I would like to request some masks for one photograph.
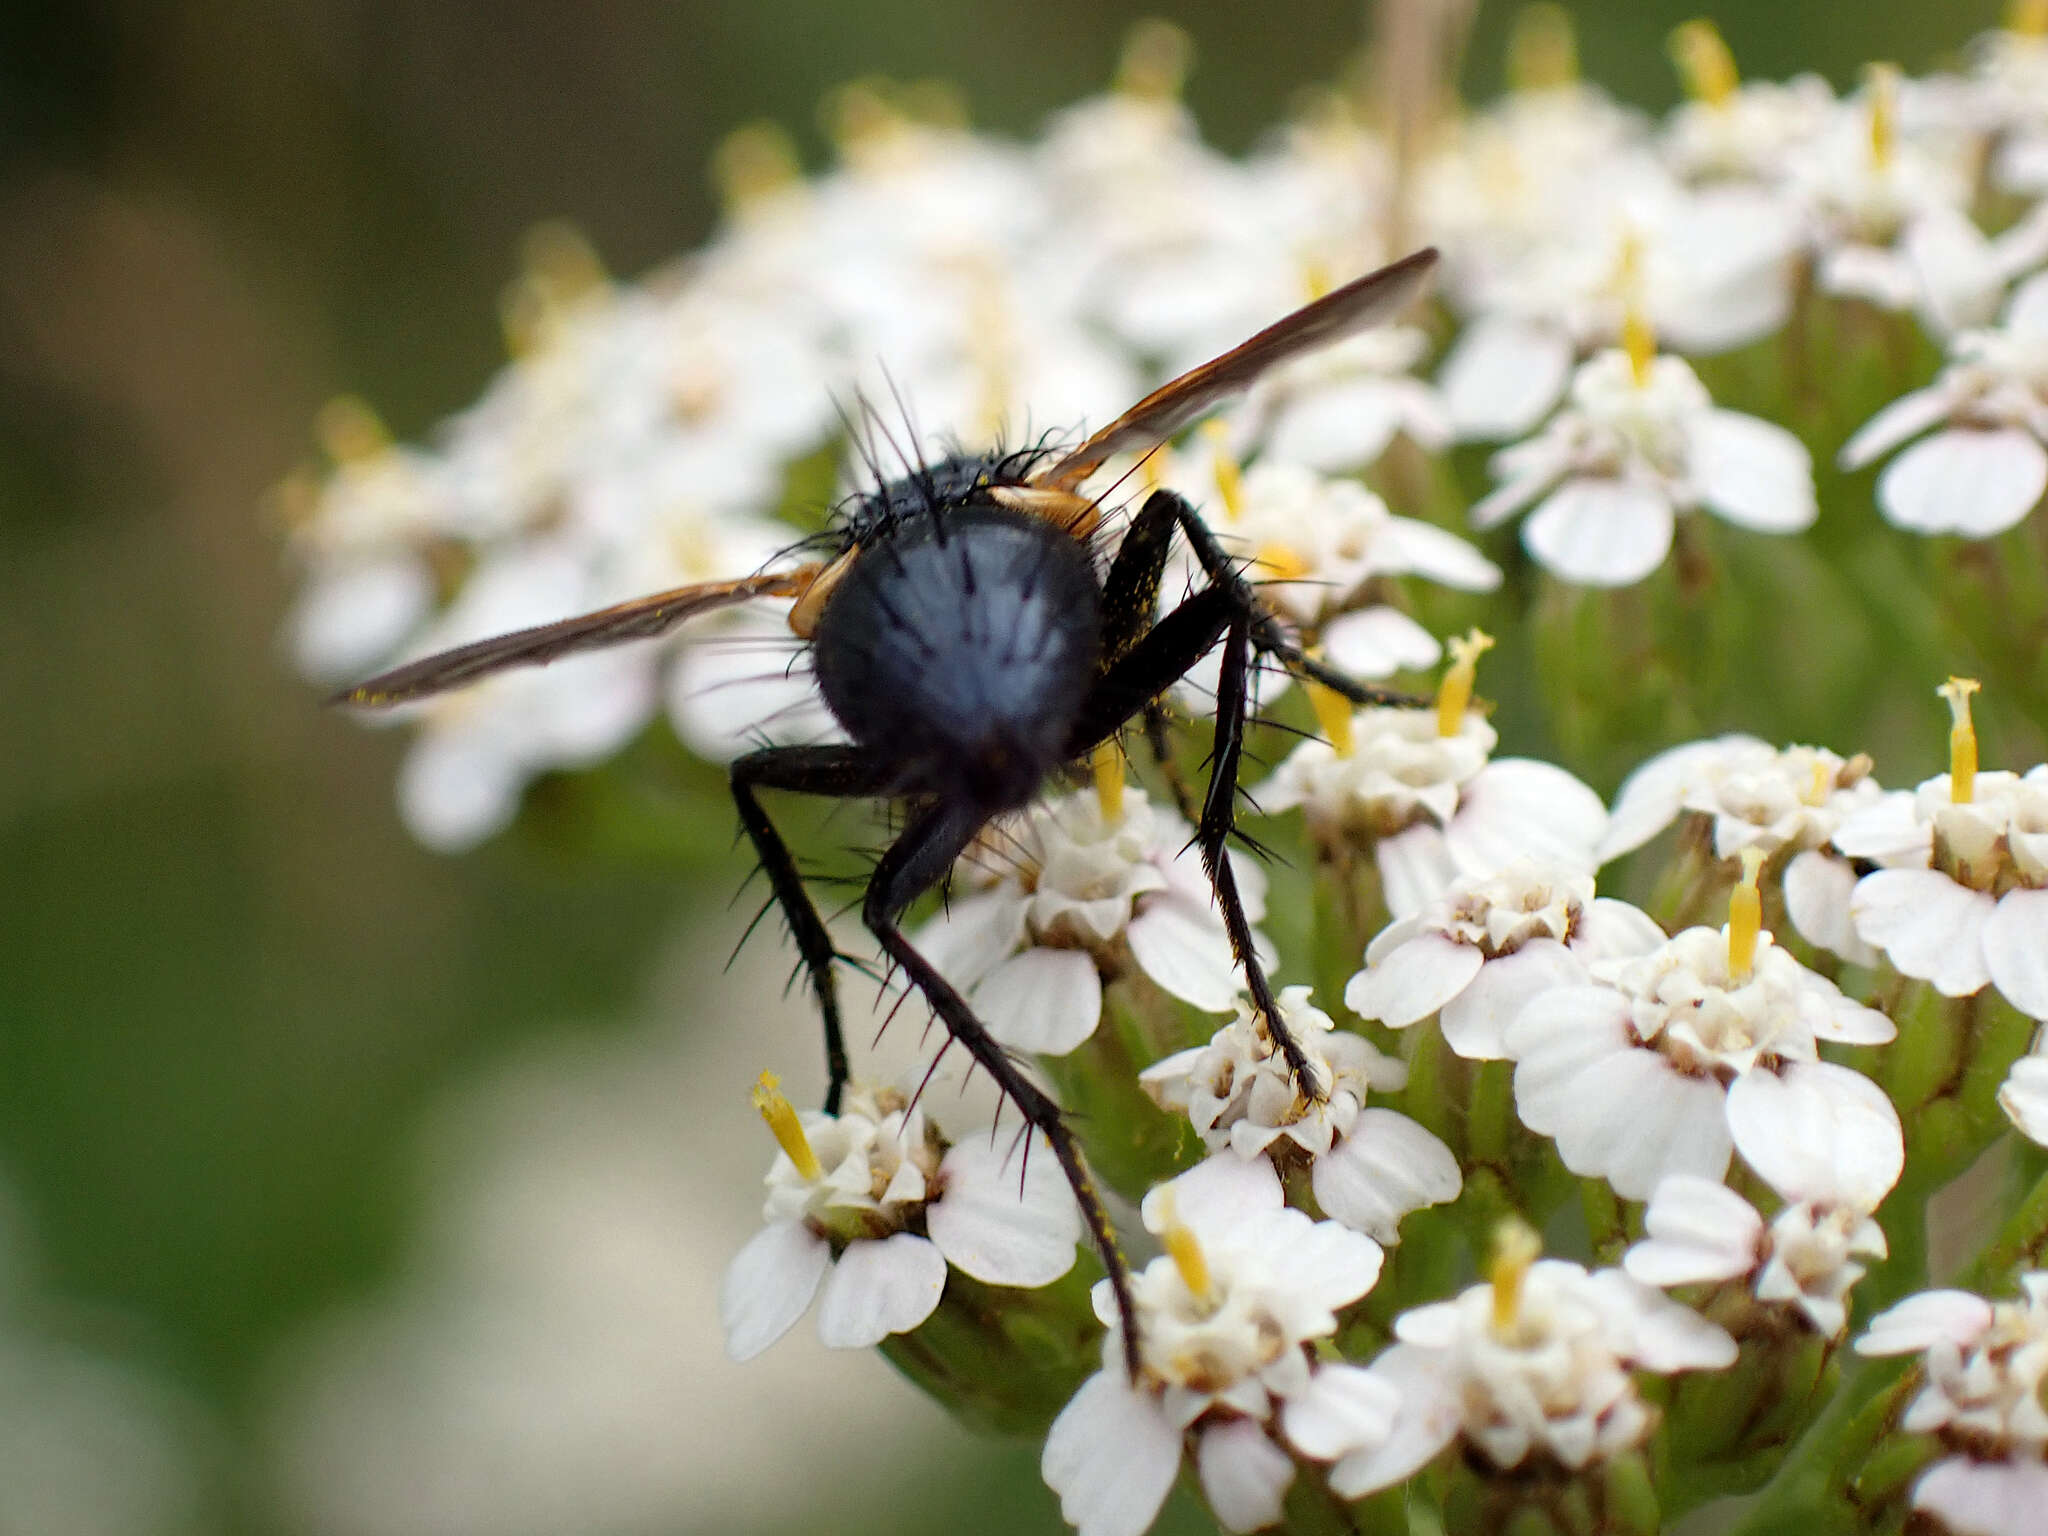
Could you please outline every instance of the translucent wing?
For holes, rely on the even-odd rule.
[[[395,668],[334,695],[330,703],[374,707],[397,705],[459,687],[503,670],[528,665],[543,665],[564,656],[663,635],[690,617],[764,596],[800,597],[824,568],[809,564],[795,570],[724,581],[700,583],[660,592],[585,614],[459,646]]]
[[[1390,265],[1359,278],[1288,315],[1231,350],[1166,383],[1034,478],[1038,484],[1070,491],[1112,455],[1125,450],[1148,451],[1250,387],[1261,375],[1298,355],[1331,344],[1393,318],[1411,302],[1425,285],[1439,253],[1426,247]]]

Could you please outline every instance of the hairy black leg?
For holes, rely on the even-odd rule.
[[[1139,1340],[1128,1271],[1105,1207],[1057,1104],[1029,1078],[974,1014],[963,997],[912,944],[899,925],[900,916],[917,897],[938,883],[979,832],[985,819],[975,805],[943,802],[919,815],[882,856],[867,887],[862,920],[920,993],[951,1035],[1017,1107],[1028,1124],[1043,1133],[1069,1183],[1110,1280],[1123,1326],[1126,1365],[1135,1381],[1139,1372]]]
[[[849,745],[768,747],[740,757],[730,767],[730,785],[741,823],[770,882],[772,896],[787,921],[820,1010],[825,1038],[828,1081],[824,1110],[836,1115],[849,1071],[832,966],[839,955],[807,891],[790,850],[764,810],[755,791],[761,788],[837,798],[858,797],[886,793],[888,786],[880,766],[865,752]]]
[[[1295,675],[1320,683],[1359,705],[1386,704],[1419,707],[1431,702],[1413,695],[1360,682],[1304,653],[1242,575],[1239,562],[1226,551],[1194,508],[1175,492],[1157,491],[1140,516],[1150,512],[1154,503],[1165,497],[1172,501],[1175,518],[1206,576],[1218,586],[1227,586],[1240,593],[1251,622],[1250,639],[1257,652],[1271,655]]]
[[[1157,610],[1159,590],[1183,500],[1167,491],[1155,491],[1130,523],[1103,585],[1103,663],[1117,662],[1152,626]]]
[[[1184,820],[1194,824],[1198,815],[1190,790],[1175,758],[1169,732],[1170,720],[1165,706],[1156,700],[1143,708],[1144,733],[1154,761],[1165,779],[1176,806]]]

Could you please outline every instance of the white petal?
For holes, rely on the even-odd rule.
[[[1714,1080],[1681,1075],[1653,1051],[1630,1049],[1607,1057],[1578,1077],[1579,1108],[1554,1135],[1561,1160],[1575,1173],[1604,1175],[1617,1193],[1628,1199],[1647,1199],[1661,1179],[1680,1172],[1717,1180],[1725,1174],[1731,1147],[1721,1087]]]
[[[1223,1013],[1232,1011],[1243,985],[1222,921],[1212,910],[1174,896],[1153,897],[1126,928],[1126,937],[1134,958],[1145,974],[1169,994],[1205,1012]]]
[[[1292,1459],[1268,1438],[1262,1426],[1254,1420],[1239,1418],[1200,1431],[1195,1457],[1204,1494],[1216,1519],[1227,1532],[1249,1532],[1277,1523],[1282,1515],[1284,1497],[1296,1471]]]
[[[1913,1508],[1935,1515],[1945,1529],[1959,1536],[2040,1536],[2044,1508],[2048,1508],[2048,1466],[2038,1461],[1978,1461],[1965,1456],[1951,1456],[1935,1464],[1916,1482],[1912,1497]]]
[[[912,939],[921,954],[958,988],[968,990],[1023,942],[1029,901],[1007,888],[951,899],[945,909],[919,929]]]
[[[1301,463],[1322,473],[1337,473],[1364,467],[1378,458],[1401,424],[1399,401],[1383,379],[1363,378],[1344,384],[1328,385],[1297,396],[1282,409],[1262,449],[1266,459]]]
[[[1885,867],[1925,866],[1931,857],[1932,825],[1917,818],[1913,791],[1896,791],[1887,794],[1866,809],[1846,817],[1832,838],[1835,848],[1853,858],[1867,858]]]
[[[1384,1244],[1398,1241],[1398,1221],[1410,1211],[1455,1200],[1463,1184],[1456,1158],[1442,1141],[1415,1120],[1390,1110],[1375,1107],[1362,1110],[1350,1131],[1332,1151],[1314,1162],[1310,1181],[1317,1201],[1331,1218]]]
[[[1696,421],[1692,431],[1690,469],[1697,491],[1707,505],[1730,522],[1759,532],[1790,533],[1809,527],[1817,514],[1811,457],[1800,440],[1784,428],[1752,416],[1717,408]]]
[[[1548,991],[1531,1000],[1504,1031],[1503,1044],[1510,1058],[1518,1061],[1514,1084],[1519,1115],[1530,1128],[1548,1136],[1577,1112],[1581,1102],[1576,1083],[1582,1075],[1615,1053],[1636,1051],[1628,1034],[1627,1000],[1610,988],[1585,984]]]
[[[1606,805],[1595,792],[1561,767],[1532,759],[1502,758],[1490,762],[1462,788],[1458,810],[1443,833],[1459,872],[1474,876],[1490,876],[1520,857],[1591,870],[1593,851],[1606,830]]]
[[[1583,959],[1620,958],[1647,954],[1666,942],[1667,936],[1654,919],[1629,903],[1608,897],[1596,897],[1586,910],[1578,932],[1570,946],[1573,954]]]
[[[1415,519],[1397,516],[1390,518],[1379,538],[1386,548],[1393,574],[1411,573],[1460,590],[1483,592],[1495,590],[1502,580],[1502,571],[1469,541],[1435,525]]]
[[[1858,1355],[1883,1356],[1920,1352],[1942,1342],[1967,1347],[1993,1324],[1992,1304],[1971,1292],[1957,1290],[1936,1290],[1913,1294],[1871,1320],[1863,1334],[1853,1344]]]
[[[1903,1132],[1896,1110],[1878,1085],[1854,1070],[1826,1062],[1790,1063],[1781,1074],[1759,1069],[1742,1074],[1729,1088],[1726,1110],[1736,1149],[1750,1166],[1786,1200],[1846,1204],[1872,1212],[1897,1181],[1904,1163]]]
[[[1160,1201],[1168,1190],[1176,1218],[1198,1232],[1206,1226],[1227,1227],[1283,1208],[1284,1196],[1279,1176],[1269,1159],[1262,1157],[1248,1160],[1226,1153],[1213,1156],[1147,1194],[1142,1209],[1149,1230],[1159,1230]]]
[[[1655,1189],[1644,1217],[1647,1239],[1629,1248],[1623,1263],[1629,1275],[1646,1284],[1664,1287],[1733,1278],[1746,1273],[1757,1263],[1757,1246],[1763,1232],[1763,1220],[1749,1202],[1721,1183],[1685,1175],[1664,1178]]]
[[[1444,361],[1436,381],[1460,439],[1505,439],[1521,436],[1539,421],[1563,393],[1573,361],[1573,345],[1561,330],[1500,316],[1483,316],[1466,326]]]
[[[428,730],[416,738],[400,769],[396,786],[400,815],[418,841],[439,852],[459,852],[480,843],[508,826],[516,816],[527,772],[505,744],[488,735]]]
[[[1425,821],[1375,843],[1375,859],[1381,877],[1383,897],[1391,914],[1397,918],[1410,917],[1451,884],[1459,870],[1452,858],[1442,829]]]
[[[1931,982],[1946,996],[1966,996],[1979,991],[1992,979],[1984,958],[1982,933],[1997,904],[1989,894],[1972,890],[1933,870],[1880,870],[1862,878],[1852,895],[1851,912],[1858,937],[1883,950],[1902,974]]]
[[[1390,1433],[1377,1445],[1349,1453],[1330,1470],[1330,1485],[1343,1498],[1354,1498],[1404,1480],[1435,1458],[1457,1435],[1463,1418],[1454,1378],[1442,1351],[1402,1343],[1385,1350],[1368,1369],[1397,1392],[1400,1405]]]
[[[1797,932],[1815,946],[1831,951],[1851,963],[1868,966],[1878,963],[1878,951],[1857,936],[1851,916],[1852,897],[1859,877],[1850,861],[1810,848],[1795,855],[1785,868],[1782,882],[1788,916]]]
[[[1287,1439],[1306,1456],[1325,1461],[1378,1446],[1388,1437],[1401,1402],[1400,1394],[1390,1381],[1364,1368],[1340,1362],[1318,1363],[1307,1389],[1287,1399],[1282,1420]]]
[[[1062,1516],[1083,1536],[1140,1536],[1154,1521],[1179,1471],[1182,1438],[1161,1411],[1155,1397],[1133,1391],[1119,1371],[1103,1371],[1087,1380],[1050,1426],[1041,1459],[1041,1476],[1060,1498]]]
[[[1352,977],[1345,991],[1345,1005],[1367,1020],[1377,1020],[1393,1028],[1404,1028],[1439,1010],[1478,976],[1485,961],[1477,946],[1460,943],[1439,932],[1428,930],[1393,948],[1383,959]]]
[[[1530,1000],[1544,991],[1585,981],[1585,970],[1569,950],[1552,939],[1532,940],[1514,953],[1486,962],[1469,987],[1443,1006],[1440,1024],[1446,1042],[1457,1055],[1470,1060],[1496,1060],[1506,1056],[1505,1031]]]
[[[2028,1054],[2015,1061],[1998,1093],[1998,1103],[2021,1133],[2039,1145],[2048,1146],[2048,1057]]]
[[[1691,1369],[1722,1369],[1736,1361],[1738,1350],[1730,1334],[1698,1313],[1618,1269],[1602,1269],[1586,1276],[1586,1287],[1601,1304],[1606,1331],[1618,1353],[1649,1370],[1665,1373]]]
[[[737,1362],[754,1358],[787,1332],[808,1308],[832,1261],[828,1243],[797,1220],[769,1223],[736,1254],[724,1275],[720,1293],[720,1311],[729,1356]]]
[[[1523,525],[1522,539],[1531,556],[1558,577],[1584,585],[1605,587],[1626,586],[1644,579],[1661,565],[1669,551],[1675,526],[1669,497],[1657,489],[1609,479],[1579,478],[1568,481],[1540,504]]]
[[[1924,534],[1953,533],[1972,538],[1989,538],[2016,526],[2040,499],[2048,483],[2048,450],[2026,430],[2009,427],[1986,430],[1951,428],[1924,439],[1893,460],[1878,480],[1877,497],[1885,516],[1897,526]]]
[[[937,1308],[945,1285],[946,1261],[936,1246],[926,1239],[904,1231],[878,1241],[857,1240],[847,1244],[825,1283],[817,1324],[822,1341],[831,1348],[867,1348],[891,1334],[909,1331],[923,1322]]]
[[[1418,670],[1433,666],[1441,655],[1441,647],[1434,637],[1412,618],[1391,607],[1382,605],[1339,616],[1324,627],[1322,638],[1325,660],[1354,677],[1377,680],[1403,668]]]
[[[1838,466],[1846,471],[1853,471],[1870,464],[1896,447],[1948,418],[1951,405],[1949,394],[1945,389],[1929,387],[1913,391],[1886,406],[1851,437],[1838,454]]]
[[[301,591],[285,626],[297,670],[314,682],[345,683],[391,653],[428,611],[433,597],[433,583],[423,561],[409,553],[317,572]]]
[[[1036,1132],[1028,1150],[1004,1133],[996,1144],[979,1134],[953,1145],[939,1168],[940,1195],[926,1211],[927,1233],[948,1261],[977,1280],[1004,1286],[1042,1286],[1066,1274],[1074,1262],[1082,1229],[1080,1211],[1049,1147]]]
[[[2036,1019],[2048,1019],[2048,889],[2014,889],[2002,897],[1982,930],[1982,947],[1990,979],[2013,1006]]]
[[[1092,1035],[1100,1022],[1103,989],[1092,958],[1084,951],[1032,947],[1000,963],[973,990],[973,1006],[994,1037],[1010,1049],[1053,1055],[1069,1053]]]

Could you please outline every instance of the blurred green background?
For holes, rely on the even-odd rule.
[[[473,398],[501,356],[495,305],[522,230],[564,215],[629,275],[697,242],[713,213],[704,162],[720,134],[753,117],[783,120],[820,156],[813,109],[829,86],[862,73],[955,80],[982,125],[1017,133],[1107,80],[1122,32],[1153,5],[653,0],[185,0],[178,4],[15,0],[0,10],[0,1144],[10,1219],[0,1231],[0,1531],[705,1531],[810,1526],[1041,1531],[1058,1523],[1030,1447],[988,1447],[947,1428],[875,1359],[826,1362],[804,1328],[752,1376],[721,1365],[711,1290],[732,1240],[681,1207],[658,1260],[709,1276],[550,1330],[546,1299],[498,1309],[528,1354],[432,1403],[432,1351],[409,1326],[499,1291],[434,1248],[465,1193],[506,1189],[491,1160],[523,1155],[569,1190],[536,1227],[515,1214],[488,1228],[553,1253],[566,1242],[633,1297],[637,1235],[552,1236],[640,1155],[745,1225],[768,1144],[745,1130],[744,1082],[763,1063],[815,1068],[801,1010],[758,1043],[747,987],[781,975],[772,943],[724,980],[737,855],[688,884],[654,863],[598,868],[523,836],[452,861],[411,845],[390,805],[398,743],[329,714],[281,666],[274,636],[287,591],[262,493],[310,449],[309,418],[337,390],[360,391],[406,436]],[[1207,1],[1173,8],[1199,50],[1188,96],[1214,141],[1240,150],[1362,40],[1366,10],[1333,0],[1260,7]],[[1994,19],[1996,5],[1736,3],[1715,12],[1746,74],[1818,69],[1842,85],[1871,57],[1925,68]],[[561,1504],[502,1497],[535,1463],[509,1451],[493,1506],[493,1416],[575,1371],[592,1337],[607,1355],[596,1436]],[[1664,0],[1586,0],[1577,11],[1586,74],[1647,107],[1675,96],[1662,39],[1696,7]],[[356,1351],[385,1381],[389,1442],[360,1464],[326,1464],[307,1372]],[[1471,94],[1492,90],[1511,7],[1483,5],[1467,68]],[[463,1476],[444,1479],[418,1422],[470,1426]],[[733,1119],[707,1124],[684,1081],[712,1058]],[[644,1152],[618,1136],[617,1091],[634,1100]],[[661,1386],[637,1397],[617,1377],[638,1361]],[[640,1501],[591,1495],[640,1477]],[[432,1486],[407,1485],[406,1443]]]

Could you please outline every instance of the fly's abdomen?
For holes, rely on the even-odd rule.
[[[1094,677],[1100,646],[1100,594],[1088,548],[1046,520],[993,507],[956,508],[896,529],[862,551],[824,609],[814,639],[814,665],[826,702],[854,740],[904,764],[903,792],[964,795],[993,811],[1023,805],[1062,758],[1070,727]]]

